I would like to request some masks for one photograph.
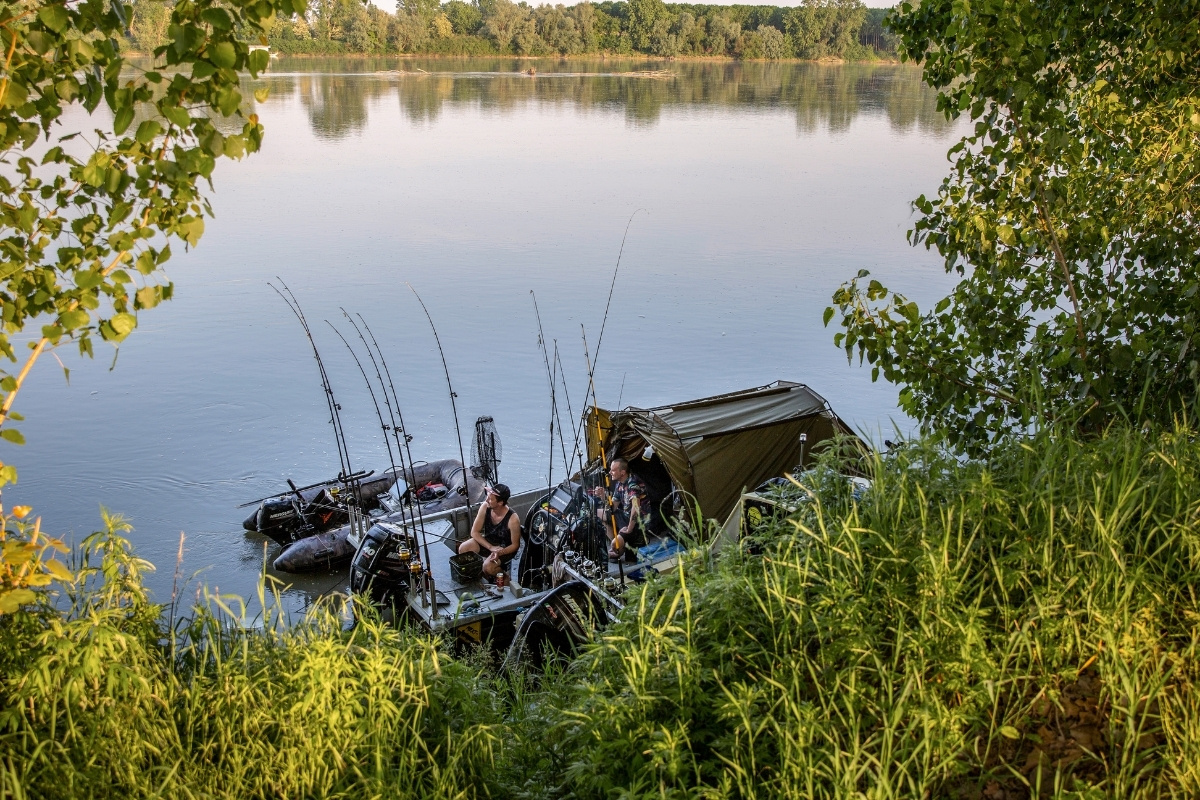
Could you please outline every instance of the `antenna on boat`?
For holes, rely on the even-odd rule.
[[[333,426],[341,471],[338,480],[349,486],[353,480],[350,457],[340,416],[341,405],[336,402],[325,367],[307,321],[293,292],[277,275],[276,279],[283,288],[284,292],[268,281],[268,284],[284,301],[300,323],[311,345],[318,368],[330,415],[330,421]]]
[[[375,367],[378,380],[383,386],[383,378],[378,371],[381,363],[392,395],[395,408],[395,416],[392,420],[392,429],[397,441],[397,450],[403,443],[402,468],[409,469],[403,465],[405,454],[415,479],[415,468],[410,445],[413,437],[406,432],[398,397],[390,371],[376,337],[363,316],[359,313],[358,318],[369,336],[379,358],[379,363],[375,364],[375,357],[371,355],[371,359]],[[426,565],[431,565],[427,536],[424,526],[423,510],[414,493],[410,495],[417,522],[416,527],[420,530],[421,544],[424,552]],[[427,571],[433,596],[433,616],[437,618],[436,586],[431,571]],[[343,311],[366,346],[366,341],[357,324]],[[388,403],[389,415],[392,410],[392,404]],[[371,347],[367,346],[368,355],[371,354]],[[385,402],[388,397],[384,391]],[[401,504],[402,514],[403,521],[403,504]]]
[[[469,522],[471,506],[469,484],[467,480],[467,463],[464,453],[460,428],[455,400],[457,396],[453,389],[446,360],[439,336],[429,311],[416,289],[410,283],[406,283],[420,304],[431,326],[441,359],[448,387],[458,445],[460,453],[460,459],[464,473],[464,490],[467,496],[467,516]]]

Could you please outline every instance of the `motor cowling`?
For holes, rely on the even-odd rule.
[[[352,561],[350,575],[350,587],[352,592],[368,599],[372,604],[381,609],[395,605],[406,595],[410,584],[409,561],[418,557],[415,542],[403,528],[382,523],[373,525],[362,538]]]
[[[303,519],[293,500],[285,497],[267,500],[262,503],[257,513],[257,531],[279,541],[290,541],[291,537],[289,534],[303,524]]]

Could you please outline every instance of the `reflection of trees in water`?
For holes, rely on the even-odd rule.
[[[898,132],[915,128],[936,132],[947,130],[950,125],[936,109],[936,94],[922,83],[919,67],[893,65],[756,62],[691,62],[666,64],[642,61],[534,61],[500,58],[446,61],[375,58],[314,60],[273,65],[272,69],[323,70],[297,74],[295,78],[271,81],[274,92],[294,85],[319,137],[342,138],[367,124],[367,101],[395,90],[403,113],[413,122],[436,121],[446,103],[505,111],[529,104],[569,105],[583,109],[621,109],[632,124],[655,125],[665,108],[699,106],[794,108],[798,130],[806,132],[824,128],[835,132],[846,130],[861,113],[884,116]],[[524,74],[532,66],[536,76]]]
[[[392,88],[390,81],[374,79],[370,76],[313,73],[298,76],[296,86],[301,102],[308,114],[313,129],[318,138],[341,139],[364,128],[368,120],[367,102],[389,93]]]

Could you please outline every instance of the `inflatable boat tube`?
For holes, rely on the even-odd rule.
[[[275,570],[288,573],[297,573],[319,571],[332,571],[344,567],[354,556],[355,549],[349,542],[350,525],[344,526],[304,538],[287,545],[276,558],[273,564]]]
[[[439,499],[419,503],[422,513],[429,514],[465,506],[482,502],[485,494],[485,483],[477,478],[456,459],[445,459],[415,466],[401,471],[415,502],[420,489],[430,484],[440,484],[446,487],[446,494]]]

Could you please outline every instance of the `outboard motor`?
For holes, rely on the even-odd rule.
[[[415,539],[402,527],[386,523],[377,523],[371,527],[363,537],[352,561],[350,575],[350,587],[352,592],[367,599],[376,607],[381,610],[398,605],[407,593],[414,573],[420,571],[420,556]]]
[[[293,498],[289,497],[283,497],[264,501],[257,512],[257,523],[256,530],[281,544],[286,544],[292,541],[294,532],[304,525],[304,520]]]

